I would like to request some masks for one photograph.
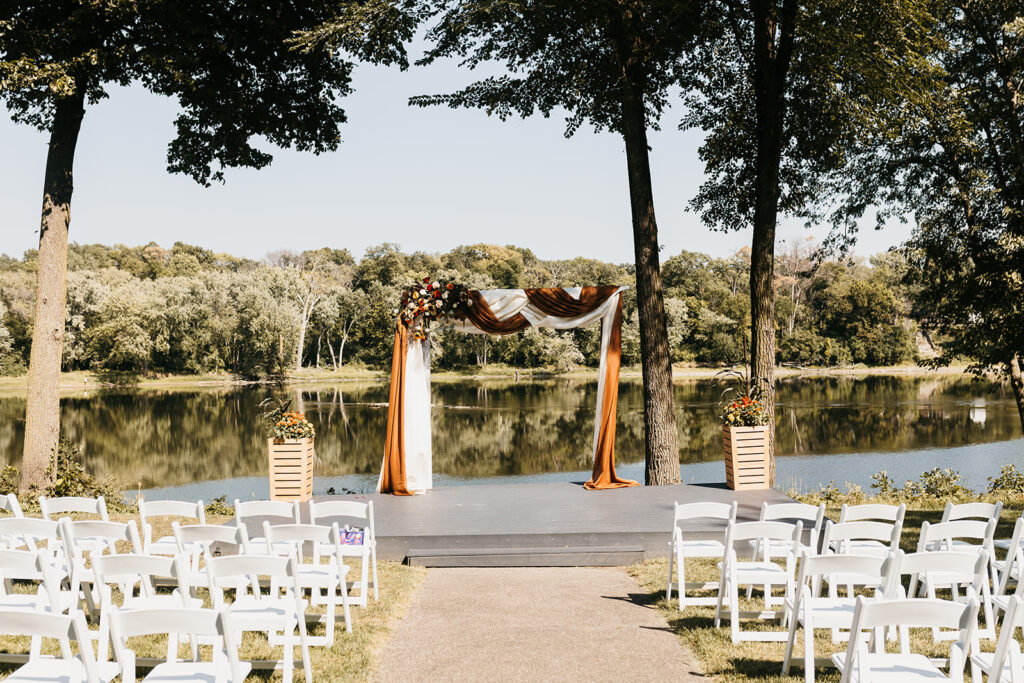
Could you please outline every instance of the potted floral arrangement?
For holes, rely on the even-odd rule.
[[[728,375],[742,379],[742,394],[735,388],[730,388],[723,392],[720,416],[722,427],[723,444],[727,486],[731,489],[762,489],[771,487],[771,472],[770,431],[772,427],[771,415],[762,391],[750,382],[749,375],[729,370]]]
[[[289,410],[291,402],[269,397],[259,405],[265,411],[260,415],[267,428],[268,437],[270,496],[271,500],[306,501],[312,498],[315,430],[312,425],[301,412]]]
[[[465,310],[473,304],[466,287],[452,281],[436,280],[427,277],[422,281],[407,287],[402,291],[400,307],[394,311],[410,330],[412,339],[420,341],[426,340],[433,323],[442,328],[452,325],[455,319],[461,319]]]

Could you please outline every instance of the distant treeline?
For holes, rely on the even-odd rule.
[[[299,366],[327,368],[355,365],[382,368],[389,363],[399,288],[427,276],[452,278],[474,288],[529,287],[634,284],[633,266],[588,259],[541,260],[526,248],[482,244],[458,247],[444,254],[404,253],[394,243],[373,247],[357,261],[348,250],[327,248],[299,253],[278,251],[257,262],[178,243],[168,250],[152,243],[143,247],[76,245],[70,247],[63,369],[111,372],[188,374],[225,371],[251,376],[275,375]],[[782,244],[777,261],[779,363],[824,366],[853,364],[892,365],[917,359],[916,326],[910,316],[913,292],[902,284],[905,266],[901,256],[890,252],[857,262],[815,261],[811,243]],[[745,249],[726,259],[686,251],[666,259],[662,267],[667,325],[673,361],[707,364],[741,363],[749,334],[749,258]],[[464,335],[450,330],[437,333],[433,346],[434,367],[454,369],[489,363],[564,368],[598,363],[599,330],[596,326],[565,332],[532,329],[504,338]],[[31,250],[20,259],[0,255],[0,373],[24,373],[30,354],[36,254]],[[639,364],[639,333],[633,289],[624,296],[623,363]]]

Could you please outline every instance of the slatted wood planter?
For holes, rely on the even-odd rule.
[[[307,501],[311,499],[313,486],[314,440],[310,438],[302,439],[268,439],[270,495],[271,500],[298,501]]]
[[[770,426],[742,427],[723,426],[723,443],[727,486],[732,490],[765,489],[770,487],[769,476],[770,467],[768,442]]]

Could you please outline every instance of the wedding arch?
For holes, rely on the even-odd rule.
[[[529,326],[571,330],[600,320],[602,329],[596,413],[593,441],[593,472],[585,487],[594,490],[638,486],[637,482],[619,478],[616,474],[614,448],[621,348],[622,286],[566,288],[468,290],[451,283],[428,282],[407,291],[398,312],[391,375],[384,456],[377,491],[398,495],[423,493],[432,488],[432,462],[429,340],[425,330],[431,316],[446,319],[454,329],[471,334],[507,335],[520,331]]]

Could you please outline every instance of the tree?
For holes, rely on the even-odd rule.
[[[44,179],[36,298],[21,486],[43,483],[47,463],[57,447],[59,427],[58,385],[65,318],[66,271],[75,150],[86,107],[105,96],[106,86],[138,83],[156,93],[177,98],[180,105],[175,137],[168,147],[168,170],[187,174],[202,184],[223,180],[224,168],[242,166],[260,168],[270,163],[273,157],[252,139],[257,136],[275,145],[320,153],[337,148],[345,116],[335,99],[350,92],[351,65],[338,51],[323,49],[290,50],[286,44],[298,32],[318,27],[332,16],[334,3],[246,2],[239,0],[201,4],[177,0],[137,3],[114,0],[51,0],[16,3],[0,24],[0,94],[14,119],[51,134]],[[345,38],[352,51],[370,59],[405,62],[394,25],[368,28],[349,24]]]
[[[595,0],[591,2],[544,0],[537,2],[485,0],[437,1],[440,22],[426,34],[432,43],[422,63],[456,55],[470,68],[489,61],[503,64],[508,74],[482,79],[455,93],[414,97],[411,104],[480,108],[505,120],[514,115],[525,117],[538,112],[547,117],[557,108],[568,111],[566,135],[571,137],[584,123],[619,134],[624,142],[633,231],[644,394],[646,481],[649,485],[679,483],[678,443],[659,259],[659,247],[649,157],[648,128],[657,128],[681,59],[694,40],[694,27],[699,25],[698,4],[671,0]]]
[[[915,310],[925,328],[941,334],[941,354],[931,362],[942,365],[962,356],[972,359],[971,370],[979,374],[992,371],[1009,378],[1024,428],[1024,307],[1024,149],[1024,21],[1020,16],[1020,3],[1009,0],[950,0],[942,5],[939,32],[947,42],[936,51],[936,62],[942,66],[936,96],[915,104],[914,115],[886,145],[888,163],[878,168],[879,183],[892,188],[891,200],[914,213],[915,231],[903,250],[908,260],[908,281],[918,288]]]
[[[841,0],[713,0],[708,11],[708,31],[681,72],[688,110],[681,127],[702,129],[708,133],[699,151],[709,177],[692,203],[710,226],[724,231],[752,225],[750,281],[751,370],[774,415],[774,368],[776,355],[774,262],[777,221],[780,213],[814,220],[833,207],[836,227],[848,229],[875,197],[866,191],[875,187],[858,174],[850,174],[850,160],[873,138],[883,134],[891,118],[900,116],[906,101],[914,98],[927,70],[923,65],[932,40],[926,0],[909,0],[899,3],[852,3]],[[829,208],[828,200],[844,194],[852,198]]]

